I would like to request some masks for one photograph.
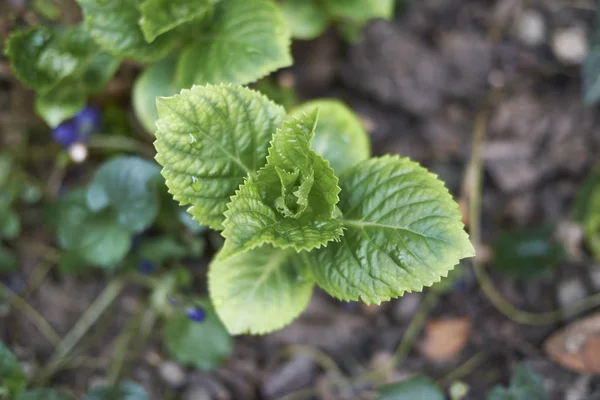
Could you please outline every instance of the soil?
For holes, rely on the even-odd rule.
[[[332,30],[316,40],[294,43],[295,66],[277,74],[275,78],[291,80],[300,98],[335,97],[343,99],[359,114],[371,136],[375,154],[395,153],[415,159],[438,174],[458,200],[465,200],[465,173],[472,154],[474,120],[484,115],[486,133],[483,145],[482,244],[478,251],[484,255],[502,231],[545,223],[562,226],[566,223],[576,190],[597,163],[600,146],[600,120],[598,108],[582,105],[580,64],[562,59],[553,39],[561,29],[579,28],[588,39],[592,36],[595,16],[593,1],[558,0],[404,0],[394,21],[374,21],[366,27],[363,39],[357,44],[345,44]],[[327,354],[345,376],[358,376],[389,361],[422,301],[423,294],[410,294],[377,307],[338,302],[317,289],[307,310],[297,321],[279,332],[260,337],[237,337],[233,356],[214,372],[185,371],[185,384],[173,390],[158,371],[168,357],[154,337],[130,366],[130,378],[144,385],[154,399],[276,399],[296,390],[315,388],[312,399],[372,399],[372,384],[335,388],[339,373],[314,357],[316,349]],[[386,379],[391,382],[419,373],[442,379],[477,354],[477,364],[465,367],[458,378],[471,388],[465,399],[482,400],[490,387],[508,382],[515,362],[526,361],[542,374],[551,399],[592,399],[600,395],[600,377],[573,373],[550,361],[542,345],[551,334],[576,318],[571,315],[552,325],[531,326],[514,322],[496,310],[477,283],[468,263],[466,275],[439,299],[429,318],[433,320],[459,319],[469,321],[467,344],[442,362],[423,350],[424,331],[406,357]],[[571,257],[540,279],[516,280],[491,272],[493,282],[505,298],[519,308],[530,311],[549,311],[561,305],[566,282],[573,282],[568,298],[581,298],[599,291],[590,274],[598,268],[588,257]],[[85,340],[87,362],[57,374],[54,383],[80,393],[105,378],[117,335],[137,305],[142,291],[131,285]],[[66,277],[52,271],[26,301],[49,320],[60,336],[66,334],[106,284],[102,277]],[[5,59],[0,60],[0,132],[2,145],[35,143],[46,128],[33,112],[33,95],[12,77]],[[0,337],[32,371],[45,362],[54,348],[23,315],[13,312],[0,319]],[[25,224],[28,239],[20,243],[21,279],[27,280],[40,263],[40,255],[27,245],[35,239],[47,240],[50,234],[38,225],[39,215],[27,213]],[[545,28],[535,45],[518,27],[525,13],[532,11],[541,17]],[[16,1],[0,5],[0,38],[15,27],[16,21],[2,16],[19,11]],[[46,156],[31,167],[42,181],[47,179],[50,160]],[[575,228],[562,236],[569,246],[585,254]],[[201,283],[208,260],[190,260],[190,267]],[[74,181],[90,175],[84,165],[69,173]]]

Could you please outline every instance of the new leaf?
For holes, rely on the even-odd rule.
[[[305,114],[298,117],[289,117],[274,135],[267,159],[267,165],[258,171],[257,177],[250,176],[232,198],[225,216],[223,235],[226,239],[224,251],[225,255],[248,250],[266,243],[282,248],[292,247],[297,251],[310,249],[324,245],[329,241],[338,239],[342,235],[341,223],[333,218],[339,191],[338,180],[327,161],[310,149],[318,114],[314,109],[309,115]]]

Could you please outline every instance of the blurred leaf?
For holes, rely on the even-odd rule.
[[[92,388],[88,391],[83,400],[149,400],[149,397],[143,387],[137,383],[128,381],[125,381],[118,384],[118,386],[110,386],[106,385]]]
[[[586,105],[591,105],[596,103],[600,98],[600,10],[596,10],[596,24],[594,33],[590,41],[590,48],[582,65],[581,76],[583,100]]]
[[[329,15],[318,0],[283,0],[281,4],[282,9],[293,37],[297,39],[302,39],[306,40],[315,38],[324,32],[328,25]]]
[[[202,322],[191,321],[185,313],[179,312],[168,320],[164,332],[164,341],[166,349],[180,363],[205,370],[217,367],[232,352],[232,339],[208,302],[198,301],[198,305],[204,308],[206,319]]]
[[[144,69],[142,73],[138,76],[134,84],[132,95],[133,106],[137,117],[144,127],[149,133],[153,134],[157,131],[156,123],[158,116],[156,101],[157,97],[167,97],[177,94],[179,90],[174,81],[176,65],[176,58],[172,57],[168,57]]]
[[[154,41],[156,37],[184,23],[195,20],[200,20],[211,13],[214,5],[219,0],[144,0],[139,7],[141,13],[141,17],[139,23],[145,39],[150,43]]]
[[[0,204],[0,239],[13,239],[17,238],[20,232],[21,225],[19,216],[13,209],[6,205]]]
[[[59,6],[51,0],[33,0],[33,8],[37,14],[41,16],[50,20],[55,21],[59,19],[61,15],[61,10]]]
[[[575,201],[573,205],[572,213],[574,220],[580,223],[583,229],[585,239],[588,246],[592,252],[596,260],[600,260],[600,168],[591,174],[584,182],[578,191]]]
[[[177,213],[179,221],[188,229],[192,232],[197,234],[205,231],[208,229],[204,226],[203,226],[198,222],[193,219],[192,215],[187,212],[184,208],[180,208]]]
[[[15,400],[70,400],[70,397],[59,392],[51,389],[47,389],[36,389],[30,390],[18,396]]]
[[[88,209],[86,201],[86,191],[79,189],[71,192],[59,201],[55,210],[56,226],[58,240],[62,248],[68,250],[72,253],[65,261],[63,268],[69,269],[76,262],[84,261],[86,265],[95,265],[103,267],[115,267],[125,256],[131,246],[131,234],[128,228],[119,224],[115,215],[106,211],[95,213]]]
[[[166,56],[179,45],[178,35],[169,32],[157,38],[151,43],[147,43],[138,22],[142,16],[139,7],[145,0],[110,1],[102,0],[77,0],[83,11],[85,27],[91,34],[97,43],[106,51],[120,58],[127,58],[142,62],[154,62]]]
[[[18,269],[18,262],[17,258],[10,249],[6,247],[0,243],[0,273],[12,272]]]
[[[327,10],[332,17],[352,20],[357,22],[361,22],[365,23],[372,19],[378,18],[389,19],[393,16],[395,0],[327,0],[325,2]]]
[[[548,396],[543,384],[543,377],[540,375],[528,365],[524,364],[520,364],[515,367],[510,383],[509,387],[496,386],[489,391],[486,396],[486,400],[546,400]]]
[[[54,29],[38,25],[29,29],[15,31],[8,39],[6,45],[6,53],[10,59],[12,68],[16,76],[25,84],[37,90],[49,90],[66,77],[79,73],[85,69],[90,60],[97,53],[97,47],[89,34],[79,26],[71,27],[64,29]]]
[[[0,388],[5,389],[10,396],[15,396],[21,393],[25,388],[27,384],[27,379],[18,360],[6,345],[0,341]]]
[[[109,160],[98,169],[87,191],[87,204],[90,209],[95,212],[106,209],[113,210],[117,215],[118,224],[133,233],[139,233],[152,224],[158,212],[159,202],[156,184],[159,180],[159,169],[158,165],[135,156],[119,156]]]
[[[174,238],[167,236],[149,239],[143,239],[140,245],[139,252],[139,256],[143,259],[159,264],[161,264],[168,260],[175,260],[183,258],[187,255],[187,248],[178,242]]]
[[[195,84],[216,83],[248,84],[282,67],[289,66],[292,62],[290,51],[290,35],[280,8],[271,0],[228,0],[217,4],[214,17],[200,40],[196,40],[182,51],[177,65],[176,82],[179,88],[188,88]]]
[[[254,84],[254,88],[262,93],[267,97],[273,101],[273,102],[282,106],[287,110],[296,105],[298,101],[294,87],[285,87],[273,81],[272,75],[260,80]]]
[[[506,232],[501,235],[496,242],[494,249],[494,260],[493,264],[494,268],[508,275],[519,278],[526,278],[537,275],[549,270],[557,267],[566,258],[566,253],[563,245],[555,241],[552,236],[554,231],[553,227],[534,227],[510,232]]]
[[[328,161],[338,176],[347,169],[371,156],[370,139],[360,120],[353,111],[340,101],[331,99],[321,99],[307,102],[292,110],[291,115],[298,116],[319,108],[319,119],[315,131],[315,135],[311,145],[312,149]]]
[[[439,387],[430,377],[418,376],[401,382],[380,386],[377,390],[377,400],[446,400],[443,392]]]
[[[41,92],[37,94],[35,102],[36,113],[41,116],[48,125],[53,128],[57,127],[62,122],[75,116],[79,111],[85,107],[86,103],[86,95],[81,89],[78,82],[72,81],[69,83],[59,85],[45,92]]]

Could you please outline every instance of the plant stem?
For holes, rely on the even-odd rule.
[[[0,289],[9,295],[9,305],[14,307],[28,318],[46,338],[51,343],[56,346],[60,342],[61,338],[43,316],[39,313],[21,297],[0,281]]]
[[[40,385],[46,383],[60,366],[66,357],[86,334],[108,307],[109,307],[122,291],[125,285],[124,281],[116,279],[109,282],[103,291],[90,306],[69,332],[59,344],[50,358],[47,364],[34,379]]]
[[[142,308],[140,307],[129,319],[126,324],[118,339],[113,352],[113,359],[109,368],[108,377],[108,382],[110,385],[114,385],[118,383],[123,365],[125,361],[128,350],[131,346],[131,342],[138,330],[142,316]]]
[[[99,136],[92,136],[88,144],[88,148],[93,149],[99,149],[130,152],[139,154],[151,158],[155,156],[155,150],[149,145],[130,137],[119,135],[103,135]]]
[[[467,375],[471,372],[483,361],[484,357],[483,352],[478,352],[462,364],[455,369],[451,371],[445,376],[437,381],[440,386],[448,386],[453,382]]]

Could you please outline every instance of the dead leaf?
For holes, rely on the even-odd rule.
[[[470,336],[471,328],[471,323],[469,319],[465,317],[463,318],[458,318],[435,320],[429,321],[425,329],[425,338],[420,347],[422,353],[428,360],[436,362],[445,362],[454,359],[467,344]]]
[[[572,323],[565,328],[556,332],[546,341],[544,346],[549,358],[558,364],[568,369],[578,372],[591,373],[600,375],[600,312],[596,314]]]

